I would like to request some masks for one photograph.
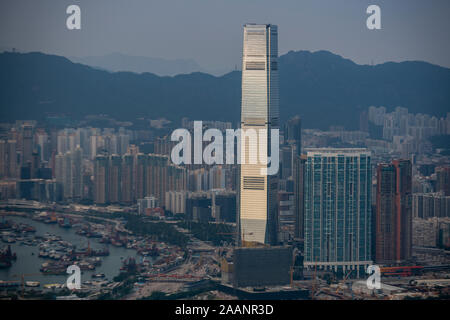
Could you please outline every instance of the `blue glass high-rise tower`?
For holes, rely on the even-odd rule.
[[[319,149],[307,149],[307,158],[305,166],[305,192],[304,196],[305,236],[305,252],[304,263],[305,267],[323,269],[333,271],[340,271],[346,274],[351,270],[355,270],[354,275],[364,274],[364,269],[371,264],[371,182],[372,178],[370,152],[365,149],[341,149],[321,148]]]

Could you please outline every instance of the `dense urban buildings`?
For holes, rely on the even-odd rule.
[[[437,192],[441,192],[446,196],[450,196],[450,166],[444,166],[436,168],[436,190]]]
[[[277,238],[278,243],[288,243],[293,240],[293,236],[295,231],[295,196],[293,192],[279,191],[278,194],[278,211],[277,220],[278,240]]]
[[[190,220],[201,222],[236,222],[236,193],[233,191],[229,191],[222,189],[211,189],[213,190],[196,192],[178,193],[171,192],[169,196],[171,200],[170,208],[172,208],[174,213],[182,213],[180,207],[184,206],[183,212],[185,217]],[[181,199],[184,199],[183,204],[180,204]]]
[[[250,163],[250,153],[254,150],[263,155],[270,156],[269,146],[271,129],[279,128],[278,107],[279,102],[278,83],[278,68],[277,64],[278,54],[278,34],[276,25],[245,24],[244,29],[244,35],[242,65],[242,90],[241,127],[242,131],[253,130],[259,133],[261,129],[266,130],[267,138],[264,145],[251,139],[246,139],[242,134],[241,145],[242,155],[240,169],[239,215],[240,213],[239,225],[241,236],[245,234],[246,241],[264,244],[276,244],[276,228],[278,175],[265,175],[260,172],[266,165],[260,163],[254,164]]]
[[[413,217],[416,218],[426,219],[435,217],[438,218],[450,217],[450,196],[445,196],[441,191],[436,193],[417,193],[413,194],[412,199],[412,205]]]
[[[94,181],[95,187],[94,198],[94,202],[98,204],[119,203],[125,203],[153,195],[164,205],[166,192],[171,191],[181,191],[186,190],[186,172],[185,168],[179,167],[170,163],[168,156],[164,155],[138,153],[134,156],[130,155],[125,155],[122,157],[115,155],[108,156],[100,155],[96,156],[94,163],[95,172]]]
[[[25,295],[57,298],[71,297],[94,299],[123,298],[151,299],[196,297],[201,298],[256,297],[318,299],[402,298],[405,292],[434,299],[450,296],[450,239],[450,113],[429,108],[434,114],[412,113],[422,110],[416,104],[372,106],[363,100],[353,107],[353,99],[342,103],[336,99],[327,107],[291,94],[297,90],[315,98],[333,96],[335,90],[315,92],[316,82],[304,83],[303,76],[282,78],[284,118],[280,117],[278,68],[286,76],[286,64],[318,81],[316,65],[342,59],[326,53],[290,53],[278,60],[278,27],[271,24],[245,24],[243,30],[242,69],[225,76],[217,90],[224,90],[229,100],[219,101],[219,92],[206,85],[212,77],[198,74],[161,78],[161,92],[180,99],[187,90],[191,98],[184,109],[150,91],[143,94],[146,102],[139,113],[120,119],[108,114],[83,114],[44,113],[35,120],[14,120],[0,123],[0,241],[8,246],[0,249],[0,269],[7,269],[5,282],[0,276],[0,298],[24,299]],[[233,141],[235,163],[207,164],[199,160],[175,165],[171,153],[179,141],[171,141],[177,128],[195,140],[188,143],[192,158],[207,154],[210,147],[221,139],[214,135],[214,141],[203,134],[209,128],[222,135],[235,130],[242,135]],[[83,271],[83,293],[78,297],[64,286],[24,281],[10,280],[14,263],[11,248],[21,253],[25,247],[28,258],[38,262],[40,275],[67,276],[66,268],[76,263]],[[202,91],[207,92],[235,115],[219,122],[214,103],[203,110]],[[371,267],[379,267],[383,278],[381,288],[371,290],[366,281]],[[315,110],[332,110],[343,110],[341,117],[318,121]],[[133,107],[138,91],[131,90],[127,105],[111,106],[111,112]],[[273,163],[263,161],[279,157],[279,172],[264,173]],[[47,92],[33,83],[32,91],[43,99]],[[160,107],[175,111],[163,119]],[[72,232],[78,242],[72,244],[64,238]],[[139,76],[152,81],[158,77],[147,74]],[[43,108],[55,101],[41,100]],[[344,68],[352,62],[330,65]],[[172,82],[176,83],[179,91],[171,91]],[[346,104],[355,114],[345,114]],[[188,86],[183,85],[185,78],[192,79]],[[14,258],[24,261],[22,253]],[[125,80],[133,75],[121,74]],[[214,148],[214,155],[223,154]]]
[[[432,218],[425,219],[415,218],[413,220],[413,246],[424,248],[437,249],[441,249],[450,248],[450,217],[441,218],[437,217]]]

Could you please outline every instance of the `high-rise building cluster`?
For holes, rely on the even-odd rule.
[[[280,139],[280,169],[276,177],[261,176],[257,173],[261,166],[254,164],[239,165],[238,212],[239,243],[245,246],[250,243],[264,245],[294,244],[303,255],[303,265],[310,269],[318,269],[357,275],[365,274],[367,267],[375,262],[384,265],[399,265],[413,262],[413,216],[425,217],[424,209],[433,207],[434,212],[425,214],[431,216],[448,216],[445,200],[449,186],[448,172],[445,168],[437,167],[433,177],[422,178],[417,169],[433,160],[433,146],[429,140],[434,135],[450,134],[450,114],[442,118],[421,114],[410,114],[406,108],[398,107],[388,114],[386,107],[370,107],[361,113],[359,131],[333,125],[328,132],[315,129],[302,129],[302,120],[298,115],[285,122]],[[276,50],[277,30],[275,26],[247,24],[244,28],[244,39],[242,65],[242,83],[241,128],[278,128],[278,92]],[[413,183],[417,179],[428,182],[430,192],[439,191],[439,195],[414,195]],[[436,156],[434,163],[446,163],[445,154]],[[206,197],[199,195],[195,200],[199,208]],[[242,148],[248,153],[250,145],[245,143]],[[277,199],[273,197],[272,187],[277,189]],[[270,155],[268,146],[262,145],[263,149]],[[433,199],[433,205],[428,205],[426,199]]]
[[[131,138],[145,147],[140,131],[121,128],[117,129],[85,127],[58,129],[51,126],[40,126],[34,121],[19,121],[13,125],[8,125],[3,129],[0,141],[0,176],[2,180],[0,186],[0,198],[5,199],[14,198],[54,202],[58,201],[92,203],[100,205],[111,204],[120,204],[135,205],[139,199],[149,196],[158,197],[158,202],[164,204],[166,191],[175,190],[186,190],[186,169],[171,164],[168,156],[163,154],[139,153],[139,146],[130,144]],[[158,144],[152,142],[152,146]]]
[[[155,196],[161,203],[165,203],[166,191],[179,191],[186,190],[186,169],[172,164],[171,164],[168,157],[164,155],[138,153],[137,155],[127,154],[123,156],[113,155],[108,156],[102,155],[96,156],[94,162],[94,203],[99,204],[117,203],[132,204],[138,199],[142,199],[147,196]]]
[[[94,159],[96,155],[102,153],[123,155],[128,151],[129,143],[133,136],[133,132],[122,128],[116,130],[108,128],[101,129],[97,128],[79,128],[75,129],[71,128],[66,128],[57,132],[57,154],[63,154],[69,151],[74,151],[78,146],[84,151],[86,159]],[[45,146],[45,139],[43,143]]]
[[[388,113],[385,107],[377,107],[371,106],[368,110],[368,115],[367,119],[369,123],[377,126],[382,127],[382,137],[387,140],[392,140],[394,136],[410,136],[419,141],[434,135],[443,134],[450,134],[450,113],[447,113],[446,117],[439,118],[435,116],[431,116],[427,114],[413,114],[409,113],[408,109],[403,107],[396,107],[394,112]]]
[[[214,166],[203,166],[200,168],[193,168],[188,170],[187,183],[187,190],[194,192],[197,191],[207,191],[213,189],[217,189],[236,190],[237,180],[237,165],[216,165]]]
[[[413,219],[413,245],[417,247],[426,248],[446,248],[450,247],[450,217],[444,218],[432,217],[434,218],[422,219]]]
[[[216,222],[236,222],[236,193],[232,191],[222,190],[213,190],[208,191],[196,192],[187,192],[185,195],[185,217],[189,220],[201,222],[215,221]]]
[[[299,115],[286,121],[280,141],[280,169],[276,180],[271,177],[259,177],[256,173],[259,165],[240,165],[239,212],[239,240],[264,244],[296,244],[304,254],[304,267],[344,273],[365,274],[366,267],[376,261],[386,264],[402,263],[411,259],[412,245],[412,163],[408,160],[395,160],[388,164],[380,163],[374,171],[373,154],[367,148],[347,147],[302,148],[302,124]],[[277,63],[269,52],[275,44],[274,27],[270,25],[245,25],[243,58],[241,128],[258,127],[260,118],[266,126],[275,123],[270,114],[278,114],[278,99],[271,100],[270,85],[277,89],[275,72],[271,67]],[[371,108],[361,120],[384,127],[380,138],[395,140],[394,136],[410,133],[428,136],[434,131],[416,128],[431,127],[432,123],[420,121],[420,116],[405,122],[408,111],[398,107],[393,114],[395,119],[391,124],[388,120],[392,116],[381,109]],[[347,131],[340,127],[330,128],[330,135],[317,135],[307,142],[309,146],[323,143],[322,137],[337,138],[344,144],[365,144],[369,136],[369,124],[361,131]],[[278,196],[276,200],[271,196],[271,181],[277,189]],[[200,204],[205,198],[199,197],[195,201]],[[275,216],[270,208],[277,208]]]
[[[80,200],[85,198],[83,183],[83,150],[78,146],[74,151],[68,151],[63,154],[61,153],[55,156],[55,175],[56,181],[62,188],[63,198],[67,199]]]
[[[415,218],[427,219],[436,217],[439,218],[450,217],[450,196],[447,196],[441,192],[437,192],[435,193],[417,193],[413,194],[412,204],[413,216]]]

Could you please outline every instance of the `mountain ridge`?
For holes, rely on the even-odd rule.
[[[65,57],[34,52],[30,53],[17,53],[5,52],[0,54],[0,106],[0,116],[5,122],[20,119],[26,114],[37,119],[50,112],[66,113],[75,118],[81,118],[87,114],[104,113],[117,118],[131,120],[138,117],[165,118],[177,122],[183,117],[201,120],[218,120],[238,122],[240,113],[240,93],[241,71],[233,71],[221,76],[216,76],[200,72],[170,76],[159,76],[151,73],[113,72],[101,70],[71,61]],[[296,114],[302,115],[305,128],[326,128],[331,124],[342,125],[355,130],[359,124],[359,111],[371,105],[384,106],[391,110],[397,106],[407,107],[413,113],[427,113],[442,117],[450,108],[450,69],[421,61],[387,62],[376,65],[361,65],[330,52],[322,50],[314,52],[304,51],[291,51],[279,57],[280,109],[282,121]]]
[[[117,53],[105,54],[107,55],[97,56],[75,57],[67,57],[70,61],[87,65],[93,67],[112,72],[127,71],[138,73],[150,72],[160,76],[168,76],[187,73],[190,73],[204,69],[196,63],[193,59],[171,59],[155,58],[140,56],[133,56]]]

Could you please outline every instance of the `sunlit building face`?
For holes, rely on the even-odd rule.
[[[246,24],[244,28],[242,79],[241,129],[267,130],[267,138],[262,144],[260,140],[254,141],[242,137],[241,146],[240,187],[240,200],[239,204],[240,216],[240,240],[259,243],[272,244],[276,241],[275,221],[277,208],[277,201],[276,197],[278,185],[277,175],[261,175],[261,169],[268,164],[251,164],[248,157],[252,150],[258,149],[258,155],[263,157],[270,154],[270,129],[278,128],[279,122],[278,61],[278,38],[277,25],[268,25]]]

